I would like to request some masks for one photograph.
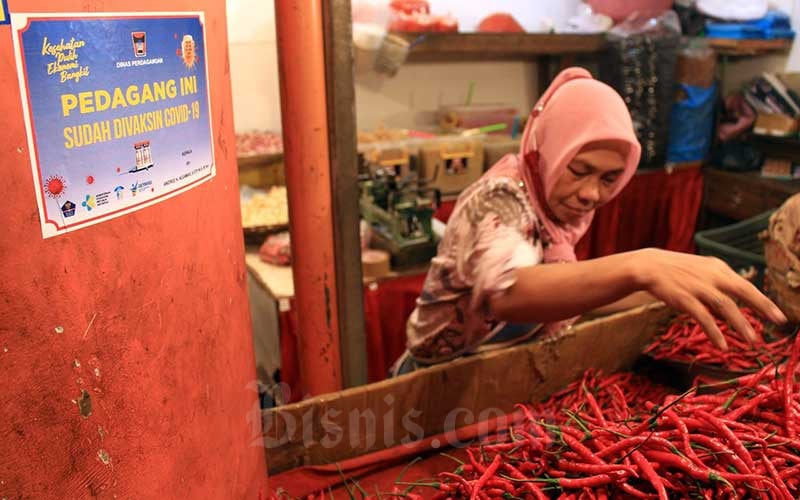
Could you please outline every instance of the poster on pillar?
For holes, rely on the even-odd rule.
[[[215,173],[203,13],[25,14],[11,12],[11,22],[34,185],[43,237],[47,238],[112,219],[168,199],[213,178]]]

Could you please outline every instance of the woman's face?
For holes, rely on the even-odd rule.
[[[576,224],[589,212],[605,204],[610,198],[618,181],[624,170],[625,160],[621,153],[610,149],[595,149],[579,153],[569,164],[566,170],[557,181],[547,200],[549,207],[557,219],[564,224]]]

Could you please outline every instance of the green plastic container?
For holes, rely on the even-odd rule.
[[[760,289],[763,284],[764,270],[766,265],[763,244],[757,235],[768,228],[770,217],[775,210],[771,210],[756,216],[728,226],[697,232],[694,238],[698,254],[718,257],[726,262],[736,271],[753,267],[757,270],[758,274],[755,283]]]

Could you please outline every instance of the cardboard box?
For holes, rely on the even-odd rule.
[[[520,150],[520,140],[506,137],[489,136],[486,140],[484,145],[485,149],[485,156],[484,171],[488,170],[504,156],[507,154],[517,154]]]
[[[798,123],[796,119],[780,114],[763,114],[759,113],[754,126],[753,133],[760,135],[768,135],[782,137],[786,137],[794,135],[798,132]]]
[[[782,179],[790,179],[794,178],[794,168],[791,160],[778,158],[766,158],[761,168],[761,175],[764,177]]]
[[[492,418],[511,411],[515,403],[541,401],[581,376],[587,368],[597,368],[609,373],[630,368],[657,331],[668,321],[672,313],[662,305],[655,304],[579,324],[558,337],[461,358],[392,379],[310,399],[263,412],[262,421],[268,466],[270,476],[299,466],[327,464],[404,444],[408,441],[441,434],[445,431]]]
[[[454,199],[458,194],[480,178],[484,170],[484,151],[483,138],[453,138],[442,140],[433,141],[424,145],[420,149],[420,178],[428,181],[427,187],[439,189],[445,199]]]
[[[681,51],[678,55],[676,73],[676,82],[685,84],[696,87],[708,88],[713,85],[716,78],[716,74],[717,54],[712,50],[693,49]]]

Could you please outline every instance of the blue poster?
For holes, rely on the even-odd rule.
[[[44,238],[109,220],[162,201],[207,181],[215,176],[203,13],[171,14],[108,14],[64,15],[11,13],[12,27],[35,188]]]
[[[0,25],[6,24],[10,24],[10,19],[8,9],[7,0],[0,0]]]

